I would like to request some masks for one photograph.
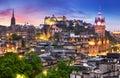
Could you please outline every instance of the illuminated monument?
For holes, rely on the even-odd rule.
[[[102,17],[102,13],[100,12],[98,12],[98,17],[95,18],[95,22],[94,29],[95,33],[98,35],[97,38],[94,38],[90,39],[89,44],[89,55],[91,56],[102,55],[106,55],[108,53],[110,44],[108,39],[105,34],[105,18]]]
[[[101,37],[105,37],[105,18],[102,17],[102,13],[100,12],[98,12],[98,16],[99,17],[95,18],[95,27],[94,25],[95,33],[96,33]]]
[[[66,21],[67,20],[65,16],[61,17],[55,17],[53,14],[52,17],[47,16],[49,17],[46,16],[44,20],[44,24],[47,25],[52,25],[56,24],[60,21]]]

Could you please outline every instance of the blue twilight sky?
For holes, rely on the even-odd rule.
[[[37,26],[42,23],[43,23],[45,15],[46,16],[51,16],[53,14],[58,17],[59,16],[63,16],[63,15],[67,17],[67,19],[78,19],[83,20],[90,23],[94,24],[94,19],[97,15],[98,11],[101,10],[106,20],[106,26],[107,30],[114,31],[118,31],[120,28],[120,21],[119,23],[120,15],[120,0],[0,0],[0,24],[3,25],[10,25],[11,13],[11,9],[15,8],[15,14],[16,20],[18,24],[24,24],[25,22],[29,22],[31,24],[37,25]]]

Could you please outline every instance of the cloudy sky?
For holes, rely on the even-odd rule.
[[[94,19],[97,15],[98,11],[101,10],[106,20],[106,26],[107,30],[114,31],[119,31],[120,27],[120,0],[0,0],[0,24],[3,25],[10,25],[11,13],[11,11],[14,7],[15,12],[15,16],[17,24],[24,24],[25,22],[29,22],[29,23],[37,26],[43,23],[45,15],[46,16],[51,16],[53,14],[58,17],[59,16],[63,16],[63,15],[67,17],[67,19],[78,19],[83,20],[87,22],[94,23]]]

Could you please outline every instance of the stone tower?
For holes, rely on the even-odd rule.
[[[95,28],[95,33],[97,33],[99,37],[105,37],[105,18],[102,17],[102,13],[100,12],[98,12],[98,17],[95,18],[95,23],[94,30]]]
[[[11,22],[11,26],[15,26],[16,23],[14,15],[14,10],[13,8],[12,15]]]

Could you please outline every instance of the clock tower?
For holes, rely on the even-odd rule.
[[[95,33],[97,33],[99,37],[105,37],[105,18],[102,17],[102,13],[100,12],[98,12],[98,17],[95,18],[95,26],[94,24]]]

